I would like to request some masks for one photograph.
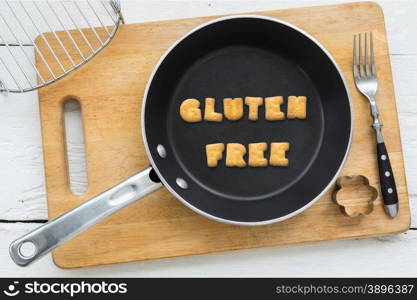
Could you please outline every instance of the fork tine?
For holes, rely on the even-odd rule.
[[[374,54],[373,41],[373,34],[371,31],[370,36],[370,50],[371,62],[372,74],[376,76],[376,67]]]
[[[365,62],[366,76],[368,76],[368,77],[372,75],[371,73],[370,64],[368,57],[368,34],[366,31],[365,36]]]
[[[353,53],[353,68],[354,78],[360,77],[359,76],[357,61],[357,54],[356,43],[357,45],[356,37],[356,33],[354,36],[353,44],[354,42]]]
[[[362,35],[360,32],[359,37],[359,63],[360,77],[365,77],[365,73],[363,61],[362,50]]]

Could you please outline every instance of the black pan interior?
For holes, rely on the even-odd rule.
[[[211,216],[230,221],[247,223],[268,221],[286,217],[306,206],[322,192],[334,178],[344,160],[349,146],[351,131],[351,110],[345,85],[336,67],[326,53],[314,42],[294,28],[268,19],[248,17],[241,17],[224,20],[210,24],[190,34],[172,49],[159,66],[149,85],[145,109],[145,134],[151,156],[158,173],[176,194],[193,207]],[[265,121],[264,106],[260,108],[258,121],[249,121],[247,106],[243,118],[238,121],[187,123],[182,120],[179,114],[179,108],[182,101],[188,98],[199,98],[203,111],[205,97],[217,98],[216,111],[223,112],[222,99],[228,97],[262,96],[284,96],[285,100],[289,95],[308,96],[308,115],[306,120]],[[239,168],[228,168],[222,159],[217,168],[207,168],[204,145],[218,142],[247,144],[257,142],[290,142],[290,150],[287,154],[291,167]],[[161,159],[156,150],[158,144],[165,146],[168,156]],[[184,178],[189,188],[183,189],[176,184],[176,178]],[[287,110],[285,101],[283,111]]]

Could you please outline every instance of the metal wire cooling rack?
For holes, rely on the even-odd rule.
[[[95,1],[66,1],[24,1],[0,0],[0,92],[20,93],[34,90],[50,84],[72,72],[90,60],[106,46],[116,34],[120,24],[124,22],[121,12],[121,6],[119,0]]]

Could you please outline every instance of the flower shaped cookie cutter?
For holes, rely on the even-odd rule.
[[[336,182],[336,187],[332,194],[333,199],[340,207],[343,213],[350,217],[367,216],[373,211],[374,206],[374,202],[377,198],[378,192],[376,188],[370,185],[368,178],[362,175],[353,175],[351,176],[341,176]]]

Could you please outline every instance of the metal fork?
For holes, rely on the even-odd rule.
[[[375,96],[376,96],[378,86],[377,77],[377,73],[374,54],[373,36],[372,32],[364,34],[364,48],[362,45],[362,34],[354,35],[353,60],[353,69],[354,79],[357,89],[369,100],[371,108],[371,113],[373,120],[372,126],[376,132],[377,152],[377,156],[379,171],[379,176],[385,211],[391,217],[395,217],[398,213],[399,208],[397,191],[393,172],[392,171],[388,154],[381,131],[383,125],[379,119],[379,114]]]

